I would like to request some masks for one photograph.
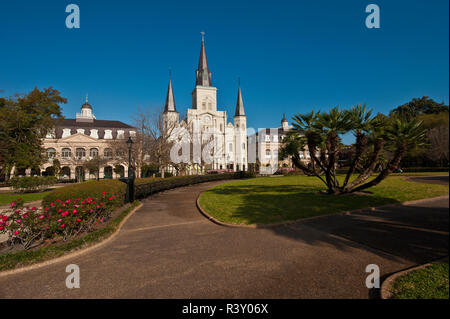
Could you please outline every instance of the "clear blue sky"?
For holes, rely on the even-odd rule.
[[[1,1],[0,8],[0,89],[3,95],[28,92],[35,86],[41,88],[52,86],[60,91],[69,101],[63,107],[65,117],[74,117],[83,102],[86,93],[98,119],[113,119],[131,123],[132,115],[138,107],[158,106],[164,103],[168,79],[168,67],[172,68],[175,97],[178,110],[183,113],[190,105],[201,41],[200,30],[206,31],[206,50],[214,84],[218,89],[219,109],[227,110],[230,120],[234,114],[237,90],[237,79],[240,75],[248,123],[252,127],[277,127],[284,111],[289,118],[295,113],[328,108],[337,105],[346,107],[365,102],[377,112],[385,112],[416,97],[426,95],[438,101],[449,101],[449,38],[448,0],[443,0],[295,1],[212,1],[102,1],[98,0],[42,1],[17,1]],[[79,4],[81,12],[81,29],[65,28],[65,6],[71,3]],[[365,7],[372,2],[381,8],[381,29],[365,28]]]

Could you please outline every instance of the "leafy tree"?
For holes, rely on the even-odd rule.
[[[402,105],[391,111],[391,115],[399,116],[407,120],[415,118],[423,114],[437,114],[445,111],[448,112],[449,106],[444,104],[444,102],[438,103],[432,99],[427,96],[423,96],[422,98],[414,98],[409,102]]]
[[[291,157],[293,164],[307,174],[318,177],[326,186],[328,194],[340,194],[361,191],[378,184],[397,168],[400,161],[408,150],[423,143],[426,131],[422,128],[422,123],[414,119],[409,121],[395,115],[389,118],[381,114],[371,117],[372,110],[367,110],[365,106],[358,105],[349,110],[341,110],[337,107],[333,108],[327,113],[313,112],[305,114],[298,114],[294,116],[293,128],[284,140],[280,153],[281,158]],[[336,173],[336,169],[338,162],[339,153],[343,147],[340,136],[351,131],[356,135],[356,141],[353,146],[354,150],[349,167],[342,184]],[[384,157],[388,158],[383,168],[374,179],[367,181],[375,171]],[[300,159],[299,153],[306,150],[310,156],[310,163],[306,163]],[[350,179],[356,171],[360,173],[354,180]]]
[[[416,119],[423,122],[423,128],[427,129],[427,147],[414,147],[405,154],[400,166],[425,166],[448,165],[448,161],[445,160],[448,147],[443,147],[443,143],[445,139],[444,135],[449,126],[449,107],[443,103],[438,103],[425,96],[421,98],[414,98],[409,102],[391,111],[391,115],[399,116],[407,120]]]
[[[61,172],[61,166],[60,161],[56,158],[54,158],[53,161],[52,165],[54,174],[55,176],[59,177],[59,176]]]
[[[42,148],[42,140],[54,127],[54,122],[55,118],[61,118],[61,112],[60,103],[67,103],[67,99],[60,96],[60,92],[50,87],[41,91],[37,87],[28,94],[17,94],[13,97],[5,98],[0,98],[0,165],[4,173],[8,175],[12,168],[23,169],[40,166],[45,159],[44,152]]]

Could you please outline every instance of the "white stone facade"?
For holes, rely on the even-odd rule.
[[[217,88],[212,86],[211,75],[207,62],[204,42],[202,39],[202,44],[198,69],[196,71],[197,80],[196,85],[192,93],[192,108],[187,109],[186,119],[180,122],[179,118],[179,114],[176,110],[174,97],[171,79],[169,82],[164,115],[167,127],[178,127],[171,132],[175,141],[179,136],[180,128],[184,128],[186,133],[194,136],[194,122],[199,126],[200,134],[199,138],[202,142],[202,146],[210,137],[212,132],[214,137],[214,149],[212,161],[208,164],[202,165],[201,170],[226,170],[240,171],[248,169],[247,146],[247,119],[244,110],[243,101],[240,86],[239,84],[238,95],[235,115],[233,119],[233,123],[228,121],[227,115],[226,111],[218,110],[217,99]],[[191,161],[195,162],[193,154],[190,154]],[[193,162],[190,169],[192,171],[194,166]]]

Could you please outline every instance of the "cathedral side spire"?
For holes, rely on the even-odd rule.
[[[212,85],[211,77],[211,73],[209,70],[206,54],[204,35],[205,34],[202,30],[201,35],[202,33],[202,39],[200,55],[199,61],[198,68],[196,71],[196,85],[211,87]]]
[[[174,97],[172,84],[171,77],[171,71],[169,71],[169,81],[166,99],[165,105],[164,112],[176,112],[176,108],[175,101]]]
[[[239,77],[238,92],[236,107],[235,116],[245,116],[244,106],[243,101],[240,84],[240,79]]]

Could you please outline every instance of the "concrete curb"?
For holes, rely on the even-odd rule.
[[[203,193],[202,191],[198,196],[196,201],[196,205],[202,215],[204,215],[207,219],[216,224],[227,227],[244,228],[251,228],[255,229],[260,228],[269,228],[304,222],[317,219],[324,218],[331,216],[350,215],[356,213],[361,213],[367,211],[374,211],[378,209],[388,208],[414,204],[425,203],[431,201],[442,199],[449,198],[449,195],[435,197],[416,200],[408,201],[404,202],[371,207],[362,208],[349,211],[344,211],[322,215],[288,221],[276,223],[268,224],[234,224],[223,222],[217,219],[206,212],[201,206],[199,202],[200,197]]]
[[[141,203],[128,213],[128,214],[121,222],[114,233],[102,241],[91,246],[86,247],[56,258],[30,265],[15,269],[0,271],[0,278],[10,275],[24,272],[40,268],[63,261],[72,258],[77,257],[88,252],[101,247],[108,243],[116,237],[119,233],[122,227],[125,223],[137,210],[144,205]]]
[[[448,258],[449,257],[445,257],[438,260],[428,263],[417,266],[412,267],[392,274],[384,280],[381,286],[380,295],[381,295],[381,299],[392,299],[392,292],[391,290],[392,286],[396,279],[411,272],[418,270],[437,264],[441,263],[447,260]]]

